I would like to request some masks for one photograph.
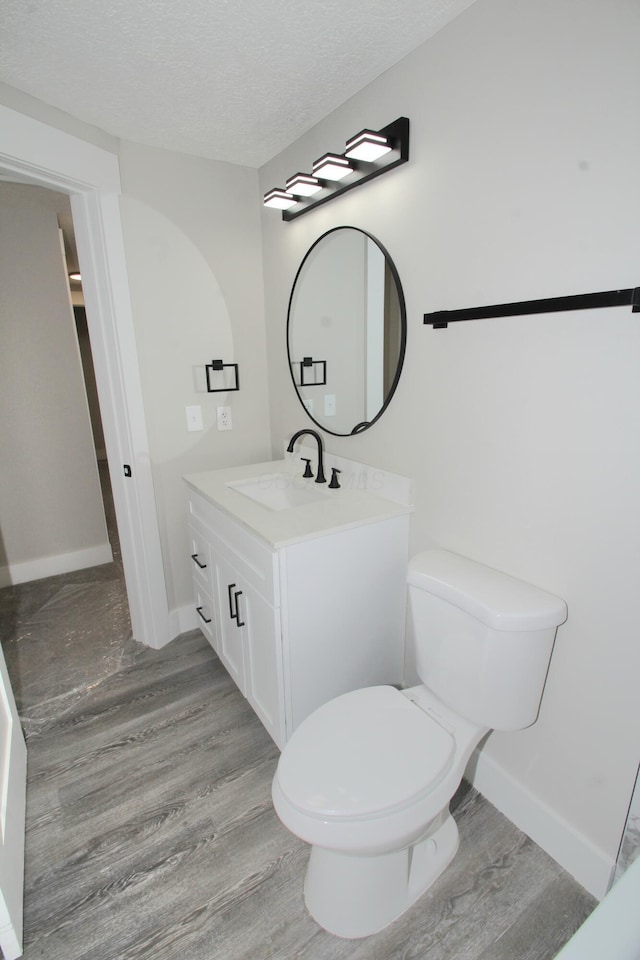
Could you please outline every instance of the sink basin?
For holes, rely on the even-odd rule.
[[[295,477],[285,473],[267,473],[251,478],[226,482],[228,487],[269,509],[278,511],[305,505],[326,499],[328,495],[325,489],[311,480],[307,481],[299,477]]]

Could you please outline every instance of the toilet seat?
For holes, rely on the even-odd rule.
[[[376,686],[345,694],[325,704],[304,720],[288,742],[280,760],[276,777],[282,794],[291,805],[306,816],[326,821],[363,820],[399,810],[426,795],[442,780],[451,767],[456,750],[454,736],[394,687]]]

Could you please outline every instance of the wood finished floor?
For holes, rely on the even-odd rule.
[[[361,941],[340,940],[319,928],[304,910],[302,887],[308,850],[279,823],[270,804],[270,785],[279,753],[199,632],[182,636],[159,652],[145,648],[131,640],[120,566],[116,563],[0,591],[0,622],[4,650],[28,744],[28,783],[24,960],[344,960],[549,960],[596,905],[588,894],[474,790],[464,783],[453,804],[462,842],[456,859],[432,889],[403,917],[384,932]]]

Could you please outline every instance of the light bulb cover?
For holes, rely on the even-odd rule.
[[[73,282],[81,282],[81,274],[78,272],[72,272],[70,273],[69,274],[69,280]]]
[[[328,153],[313,163],[313,174],[321,179],[338,181],[347,176],[353,169],[350,163],[342,156]]]
[[[280,188],[274,188],[264,195],[264,206],[277,209],[284,210],[289,208],[297,203],[296,197],[292,194]]]
[[[373,162],[391,151],[391,147],[386,137],[376,132],[365,129],[355,136],[350,139],[346,144],[345,156],[349,158],[369,162]]]
[[[306,174],[298,173],[286,181],[286,191],[300,197],[312,196],[322,189],[322,185],[316,177]]]

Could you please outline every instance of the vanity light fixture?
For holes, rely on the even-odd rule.
[[[390,151],[391,147],[386,137],[369,130],[363,130],[358,134],[346,143],[345,156],[348,158],[368,162],[372,162],[379,159]]]
[[[264,195],[264,206],[276,209],[285,210],[297,203],[296,197],[293,194],[278,188],[274,188]]]
[[[287,180],[285,186],[287,192],[297,197],[303,197],[312,196],[322,190],[322,184],[317,177],[299,173]]]
[[[328,153],[313,163],[313,175],[326,180],[335,181],[339,181],[352,172],[353,168],[349,161],[343,157],[335,154]]]
[[[81,274],[78,272],[71,272],[73,273],[69,273],[69,280],[72,282],[77,283],[75,282],[80,283],[81,281]]]
[[[327,153],[313,163],[312,175],[298,173],[286,181],[286,190],[276,188],[265,194],[264,205],[282,210],[282,220],[289,221],[357,186],[409,160],[409,119],[402,117],[378,131],[366,129],[348,140],[344,154]]]

